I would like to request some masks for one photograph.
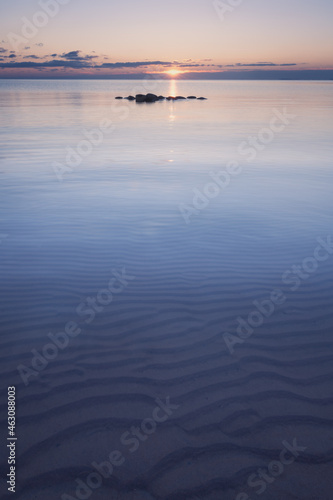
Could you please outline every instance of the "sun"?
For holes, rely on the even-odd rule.
[[[176,69],[173,69],[165,71],[165,73],[171,76],[177,76],[183,72],[181,71]]]

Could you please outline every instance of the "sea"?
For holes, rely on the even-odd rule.
[[[220,81],[156,80],[152,75],[144,80],[0,80],[0,315],[1,450],[1,499],[14,498],[10,481],[14,481],[16,500],[256,500],[331,500],[333,487],[333,164],[333,81]],[[142,103],[116,98],[147,92],[165,96],[206,97]],[[15,429],[7,430],[8,390],[16,399]],[[9,461],[11,438],[15,449],[14,471]]]

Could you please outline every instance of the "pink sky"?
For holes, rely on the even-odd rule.
[[[188,73],[211,73],[267,71],[284,71],[333,69],[332,53],[333,37],[331,26],[333,18],[333,2],[329,0],[242,0],[237,7],[233,7],[231,0],[170,0],[167,4],[153,0],[125,0],[121,1],[103,0],[15,0],[3,6],[0,21],[1,36],[0,43],[0,77],[53,77],[81,75],[85,76],[94,75],[98,76],[155,73],[173,77],[189,77]]]

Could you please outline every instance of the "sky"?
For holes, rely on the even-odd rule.
[[[333,0],[170,0],[166,2],[151,0],[0,0],[0,78],[82,78],[135,77],[150,74],[168,78],[223,78],[237,75],[241,77],[259,77],[263,75],[280,75],[293,77],[297,75],[330,75],[333,80]]]

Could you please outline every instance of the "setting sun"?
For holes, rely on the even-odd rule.
[[[182,73],[183,73],[182,71],[175,69],[170,69],[172,70],[165,71],[165,73],[171,76],[177,76]]]

